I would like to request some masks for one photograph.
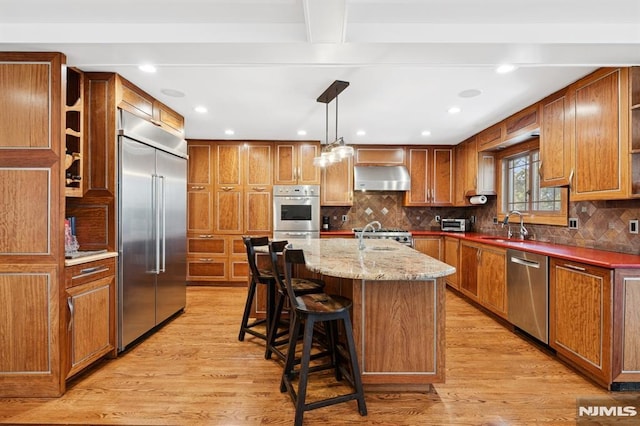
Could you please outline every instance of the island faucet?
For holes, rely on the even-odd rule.
[[[502,226],[504,228],[505,224],[508,227],[507,236],[509,240],[513,235],[509,223],[509,219],[510,215],[517,214],[520,218],[520,231],[519,238],[524,240],[528,234],[528,230],[525,228],[523,220],[523,214],[517,210],[513,210],[505,216]]]
[[[360,233],[359,240],[359,244],[358,246],[359,250],[364,250],[365,246],[363,237],[367,229],[370,228],[374,232],[376,232],[374,225],[377,225],[377,230],[381,230],[381,223],[378,221],[373,221],[366,224]]]

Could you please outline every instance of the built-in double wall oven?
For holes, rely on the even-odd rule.
[[[284,239],[319,238],[320,228],[320,185],[275,185],[273,198],[274,238],[280,240]]]

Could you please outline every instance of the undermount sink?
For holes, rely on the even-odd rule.
[[[369,247],[365,248],[368,250],[379,251],[393,251],[399,249],[396,247],[380,246],[376,246],[374,247]]]

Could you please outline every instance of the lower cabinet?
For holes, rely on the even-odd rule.
[[[441,237],[437,236],[427,236],[423,237],[413,237],[414,248],[418,251],[424,254],[439,260],[442,260],[442,241]]]
[[[66,358],[67,378],[73,376],[104,356],[110,354],[115,356],[115,336],[116,332],[115,307],[115,288],[116,262],[115,258],[108,258],[66,267],[65,278],[67,313],[67,328],[69,345]]]
[[[612,286],[613,271],[609,269],[554,258],[550,259],[550,307],[549,320],[550,346],[555,349],[558,355],[569,361],[597,381],[607,386],[611,382],[612,322],[612,303],[613,299]]]
[[[459,288],[461,292],[491,311],[504,318],[507,317],[506,261],[506,249],[488,245],[471,243],[463,241],[460,244],[460,257]]]
[[[196,237],[188,237],[187,277],[187,281],[194,282],[246,282],[248,274],[248,265],[246,257],[246,251],[241,235],[200,235]]]
[[[444,243],[443,258],[442,260],[446,263],[456,268],[456,272],[446,277],[445,278],[445,282],[450,286],[456,289],[460,289],[459,284],[458,276],[460,253],[460,239],[451,237],[444,237],[443,239]]]

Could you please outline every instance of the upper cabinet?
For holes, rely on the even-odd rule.
[[[570,192],[571,201],[616,199],[629,198],[631,194],[631,180],[629,166],[629,72],[628,68],[602,68],[542,101],[542,111],[543,119],[540,136],[541,182],[546,186],[570,185]]]
[[[640,67],[632,67],[630,71],[629,79],[630,85],[630,135],[631,165],[631,191],[633,196],[640,196]]]
[[[118,107],[137,115],[168,131],[178,135],[184,138],[184,118],[180,115],[131,83],[118,75],[119,82],[118,99]]]
[[[405,148],[401,146],[356,146],[355,148],[354,163],[356,166],[363,165],[405,165]]]
[[[432,147],[406,146],[407,164],[411,178],[411,189],[404,194],[404,206],[424,206],[428,205],[439,206],[453,205],[454,199],[453,168],[454,164],[453,147]]]
[[[500,150],[512,145],[519,143],[536,136],[540,128],[541,118],[541,105],[536,103],[510,116],[504,120],[482,131],[476,135],[477,139],[477,149],[479,152]]]
[[[455,177],[454,206],[465,206],[470,205],[469,201],[469,197],[477,195],[495,195],[495,157],[493,153],[488,151],[478,152],[477,147],[477,136],[472,137],[457,145],[454,150],[455,158]]]
[[[275,145],[275,165],[274,184],[285,185],[303,185],[320,184],[320,168],[313,165],[313,159],[320,154],[320,144],[316,142],[277,142]]]
[[[82,197],[84,194],[84,167],[83,152],[85,152],[84,141],[84,130],[83,126],[84,118],[84,80],[82,72],[74,68],[68,67],[66,71],[67,75],[65,114],[65,195],[68,197]]]
[[[322,181],[321,184],[321,206],[349,206],[353,205],[353,156],[336,163],[322,169],[321,174]]]

